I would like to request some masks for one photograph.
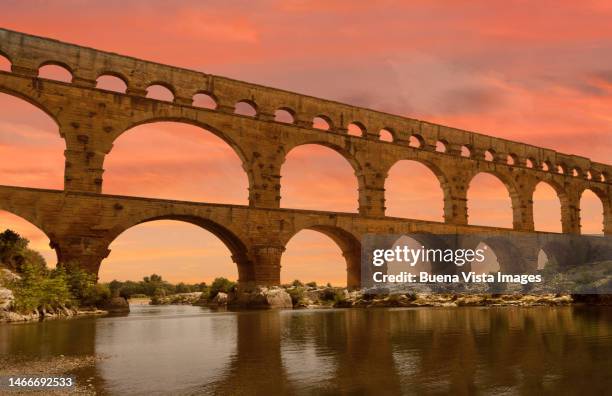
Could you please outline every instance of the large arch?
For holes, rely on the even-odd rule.
[[[42,255],[48,266],[54,267],[60,259],[60,255],[59,248],[52,241],[52,235],[45,231],[44,226],[38,222],[32,217],[24,213],[19,214],[15,211],[9,210],[0,202],[0,233],[8,230],[12,230],[24,238],[29,240],[29,248],[36,251]]]
[[[389,170],[385,182],[385,199],[386,215],[388,216],[444,222],[444,208],[446,200],[450,195],[449,186],[443,173],[432,164],[414,160],[401,160],[394,163]],[[409,180],[408,184],[404,180]]]
[[[0,87],[0,159],[0,185],[9,185],[56,189],[64,189],[65,156],[66,142],[60,135],[58,119],[40,103],[25,95]]]
[[[468,219],[468,224],[506,228],[512,228],[520,216],[518,212],[520,210],[519,195],[511,182],[502,176],[498,174],[490,172],[479,172],[472,177],[468,184],[467,197]]]
[[[165,214],[156,216],[148,217],[117,226],[109,231],[106,240],[109,246],[110,246],[122,235],[135,227],[160,221],[167,221],[180,222],[194,225],[203,230],[207,231],[223,243],[229,252],[232,260],[238,268],[238,281],[245,282],[252,280],[254,276],[252,263],[248,255],[248,249],[244,242],[235,232],[215,221],[197,216],[193,216],[176,214]],[[187,238],[184,234],[181,238]],[[112,250],[109,256],[112,257]]]
[[[532,195],[534,227],[535,231],[558,232],[562,232],[562,222],[561,218],[562,206],[562,201],[566,198],[560,186],[546,181],[541,181],[536,185]]]
[[[113,148],[105,158],[105,179],[102,192],[107,193],[187,200],[193,201],[220,202],[234,204],[247,204],[249,187],[253,184],[252,174],[246,171],[246,158],[240,148],[225,135],[214,131],[201,123],[172,120],[154,121],[138,124],[121,133],[114,141]]]
[[[331,144],[319,142],[309,142],[293,147],[285,156],[285,160],[281,168],[281,207],[344,212],[357,212],[359,203],[359,190],[364,185],[359,166],[356,160],[340,147]]]
[[[603,234],[607,217],[611,216],[611,214],[605,212],[604,202],[606,202],[606,196],[604,192],[596,188],[585,188],[580,194],[579,206],[580,212],[580,230],[581,234]]]
[[[332,241],[340,250],[346,264],[346,286],[350,288],[358,288],[361,282],[361,260],[360,253],[361,251],[359,239],[349,232],[339,227],[331,225],[308,225],[297,230],[282,241],[283,246],[287,247],[295,237],[303,231],[314,231],[324,235]],[[283,276],[282,268],[286,266],[282,263],[281,270],[281,278],[284,281],[290,281],[292,276],[287,277]],[[281,258],[281,263],[284,258],[288,257],[285,252]],[[312,254],[313,250],[308,251],[303,254]],[[313,279],[301,279],[304,281],[309,281]],[[328,282],[333,283],[332,278]]]

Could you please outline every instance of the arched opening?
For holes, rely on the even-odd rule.
[[[537,261],[537,265],[536,269],[539,271],[542,270],[551,264],[550,260],[544,249],[540,249],[538,253]]]
[[[347,133],[352,136],[363,137],[365,133],[365,128],[362,124],[355,122],[348,124],[347,131]]]
[[[432,273],[432,263],[422,256],[414,263],[409,263],[405,261],[395,261],[387,263],[387,274],[399,275],[403,272],[416,275],[418,277],[420,272],[426,272],[430,274]],[[394,250],[399,247],[401,251],[405,247],[411,250],[418,251],[426,247],[420,242],[413,238],[403,235],[397,239],[391,248]]]
[[[8,58],[7,58],[1,54],[0,55],[0,71],[11,72],[11,63]]]
[[[63,189],[65,161],[64,157],[65,141],[60,137],[57,123],[44,111],[26,101],[11,95],[0,93],[0,156],[3,160],[0,169],[0,185],[8,185],[55,189]]]
[[[203,282],[210,284],[216,277],[224,277],[234,282],[238,280],[238,268],[232,260],[232,253],[226,244],[216,235],[200,226],[183,221],[169,220],[156,220],[139,224],[128,229],[119,235],[110,245],[111,254],[102,262],[99,273],[99,281],[108,282],[115,280],[124,281],[129,280],[138,281],[153,274],[161,275],[162,279],[174,283],[197,284]]]
[[[470,182],[467,195],[468,219],[469,224],[487,226],[509,228],[513,228],[513,215],[512,204],[508,188],[505,185],[498,177],[488,173],[480,172]]]
[[[288,109],[284,108],[280,108],[275,111],[275,121],[278,122],[290,124],[293,124],[295,120],[294,121],[294,116],[293,112]]]
[[[536,187],[532,197],[533,207],[533,214],[535,230],[537,231],[556,232],[562,232],[561,219],[561,204],[557,192],[552,186],[545,182],[540,182]]]
[[[159,84],[153,84],[148,87],[146,91],[147,92],[146,97],[152,99],[163,101],[172,102],[174,101],[174,94],[169,88]]]
[[[209,94],[203,93],[199,93],[195,95],[194,94],[192,104],[194,107],[198,107],[213,110],[217,108],[217,103],[215,99],[211,96]]]
[[[379,134],[379,140],[387,142],[392,142],[394,141],[393,134],[387,129],[382,129]]]
[[[394,164],[389,171],[385,184],[385,203],[387,216],[436,221],[444,221],[444,194],[441,186],[441,182],[434,172],[427,166],[420,162],[409,160],[402,160]]]
[[[71,72],[65,67],[55,64],[48,64],[40,67],[38,71],[38,77],[41,78],[69,83],[72,83],[73,76]]]
[[[116,76],[112,75],[105,74],[98,77],[96,81],[96,88],[121,93],[126,93],[127,89],[127,85],[124,80]]]
[[[6,211],[0,210],[0,233],[10,230],[18,234],[29,241],[28,248],[37,252],[42,256],[49,268],[53,268],[57,265],[58,257],[56,251],[50,247],[50,241],[48,236],[43,231],[33,224],[21,217]]]
[[[461,146],[461,151],[460,153],[462,157],[470,158],[471,156],[471,151],[469,147],[465,145]]]
[[[492,162],[493,161],[495,157],[494,156],[494,151],[492,150],[486,150],[484,154],[484,159],[485,161]]]
[[[565,166],[561,164],[557,165],[557,173],[561,174],[565,174],[566,173]]]
[[[514,154],[509,154],[506,161],[507,165],[511,165],[512,166],[517,164],[518,162],[518,156],[517,156]]]
[[[603,234],[604,214],[603,205],[602,200],[596,193],[589,189],[583,191],[580,200],[580,216],[581,234],[590,235],[588,234],[595,235]]]
[[[299,231],[286,243],[284,252],[281,261],[281,283],[286,284],[298,279],[301,283],[315,282],[319,285],[324,285],[356,287],[361,283],[361,252],[359,240],[349,233],[339,228],[331,226],[312,226]]]
[[[358,185],[354,169],[344,156],[332,148],[316,144],[309,144],[295,147],[289,152],[281,169],[281,206],[285,208],[293,208],[347,212],[356,212],[358,204]]]
[[[542,164],[542,170],[546,172],[550,171],[552,168],[552,163],[551,165],[550,161],[543,161]]]
[[[435,151],[437,152],[446,153],[447,151],[447,145],[444,141],[440,141],[440,140],[436,142]]]
[[[236,103],[234,113],[240,115],[251,117],[255,117],[257,114],[257,110],[254,102],[246,101],[243,100]]]
[[[592,180],[592,174],[590,170],[586,172],[586,176],[587,180]]]
[[[573,168],[571,173],[573,177],[577,177],[580,176],[581,172],[580,172],[579,168]]]
[[[313,128],[317,129],[326,130],[330,130],[331,125],[331,121],[330,121],[322,116],[318,116],[313,118]]]
[[[314,282],[318,285],[325,285],[329,283],[334,286],[345,287],[347,283],[347,265],[341,249],[336,242],[324,233],[308,229],[303,229],[293,236],[286,245],[281,261],[281,284],[289,284],[298,279],[304,284]]]
[[[495,252],[488,244],[484,242],[480,242],[475,249],[476,251],[480,250],[485,260],[475,260],[470,263],[470,269],[478,274],[485,273],[499,272],[501,267],[497,256]]]
[[[421,137],[417,135],[411,135],[409,139],[409,146],[415,148],[422,148],[424,145],[424,139]]]
[[[534,168],[534,160],[533,160],[529,158],[528,157],[525,161],[525,166],[528,168]]]
[[[244,204],[248,204],[248,178],[243,169],[241,158],[235,149],[218,136],[200,127],[184,123],[170,122],[156,122],[137,126],[124,133],[114,142],[112,151],[106,156],[103,189],[104,193],[193,201]]]

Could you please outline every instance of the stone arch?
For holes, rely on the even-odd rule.
[[[206,91],[200,90],[193,95],[192,100],[192,106],[201,108],[205,108],[211,110],[217,110],[219,102],[217,98],[213,93]]]
[[[170,220],[189,223],[197,226],[209,232],[219,238],[228,249],[232,255],[232,259],[238,267],[239,282],[249,282],[254,280],[255,275],[252,260],[250,259],[248,245],[244,242],[246,239],[233,229],[214,220],[199,216],[170,213],[148,214],[143,213],[142,218],[135,217],[110,229],[104,237],[104,243],[108,246],[124,232],[133,227],[142,224],[154,221],[163,220]]]
[[[3,129],[2,135],[8,137],[14,132],[16,137],[21,131],[25,134],[23,139],[17,139],[17,142],[9,140],[6,144],[0,144],[0,156],[6,156],[13,157],[13,160],[5,164],[5,170],[0,172],[8,176],[0,180],[0,184],[44,188],[61,189],[65,188],[66,156],[68,145],[66,137],[62,133],[62,128],[59,120],[45,105],[30,95],[4,88],[0,85],[0,100],[6,116],[10,119],[15,116],[15,121],[21,124],[18,130]],[[23,115],[16,110],[21,106],[27,106]],[[32,164],[30,158],[35,158],[42,162],[38,164]],[[24,176],[38,174],[35,181]],[[34,168],[34,172],[29,171],[30,167]],[[10,167],[15,167],[12,171]]]
[[[5,212],[21,219],[34,227],[48,238],[50,247],[55,251],[56,257],[58,263],[62,261],[62,256],[60,247],[57,242],[57,238],[54,232],[37,216],[36,217],[35,209],[30,205],[17,206],[12,204],[8,204],[2,199],[0,199],[0,218],[2,214],[1,212]],[[0,226],[0,233],[5,231],[5,227]]]
[[[314,117],[313,116],[312,127],[315,129],[325,130],[328,131],[333,129],[333,124],[330,117],[323,115],[318,115]]]
[[[524,256],[525,251],[524,248],[519,249],[515,243],[515,241],[503,236],[490,236],[492,237],[479,238],[475,245],[475,249],[483,245],[487,246],[492,251],[499,266],[499,271],[505,274],[520,273],[524,273],[530,270],[529,264]],[[480,272],[475,263],[472,263],[470,267],[472,271]],[[490,260],[489,252],[484,252],[486,260]]]
[[[519,192],[513,182],[506,176],[498,172],[485,170],[474,173],[468,182],[466,191],[468,214],[468,220],[470,215],[469,211],[470,209],[469,194],[471,189],[473,180],[480,174],[487,174],[492,176],[502,183],[505,186],[509,196],[511,204],[513,228],[517,228],[520,227],[521,219],[521,205]],[[470,226],[475,224],[468,222]]]
[[[383,128],[379,131],[379,140],[381,141],[388,142],[392,142],[396,141],[396,134],[394,130],[394,129],[387,127]]]
[[[415,148],[422,149],[426,147],[426,143],[424,137],[418,134],[413,134],[409,136],[409,146]]]
[[[108,90],[113,92],[126,93],[129,86],[129,80],[124,76],[120,73],[110,71],[108,72],[103,72],[98,75],[96,79],[96,88],[101,89]],[[123,84],[122,89],[116,89],[102,88],[99,86],[101,78],[102,79],[106,77],[110,77],[119,81]]]
[[[104,157],[102,167],[107,156],[112,153],[112,147],[121,136],[139,126],[164,122],[177,123],[175,124],[190,125],[202,129],[201,131],[210,133],[219,138],[231,148],[233,152],[238,158],[247,177],[248,185],[249,189],[252,188],[255,182],[255,178],[251,168],[251,159],[243,150],[241,146],[234,141],[228,134],[208,124],[198,121],[180,117],[166,116],[153,117],[138,121],[131,124],[126,128],[120,131],[113,136],[109,149]]]
[[[358,205],[358,191],[365,188],[365,178],[361,166],[355,157],[346,149],[338,145],[329,142],[317,140],[307,141],[288,148],[284,155],[280,166],[281,176],[282,177],[283,166],[286,164],[286,159],[290,153],[301,147],[310,145],[315,146],[324,147],[340,155],[350,166],[353,170],[357,183],[357,191],[354,192],[356,197],[355,201]],[[281,207],[282,205],[282,199],[283,183],[281,183]]]
[[[41,63],[37,69],[39,78],[45,78],[40,76],[41,70],[46,67],[50,66],[62,69],[70,75],[69,81],[64,81],[60,78],[50,78],[50,79],[63,82],[72,83],[74,80],[74,72],[72,68],[67,64],[63,62],[57,61],[48,61]]]
[[[339,247],[346,262],[347,278],[347,288],[359,288],[361,281],[361,245],[359,237],[351,232],[337,225],[311,224],[306,224],[301,227],[295,229],[290,233],[288,233],[282,237],[281,242],[282,246],[286,247],[290,240],[301,231],[306,230],[310,230],[319,232],[328,237]]]
[[[145,88],[146,93],[145,97],[150,99],[163,101],[168,102],[174,102],[176,98],[176,94],[175,90],[173,86],[169,84],[164,82],[154,81],[147,85],[146,90]],[[159,93],[162,96],[158,97],[158,95],[154,92],[157,86],[162,88]],[[172,97],[164,98],[163,96],[169,93]]]
[[[387,194],[387,183],[391,170],[399,164],[403,162],[408,161],[422,165],[436,178],[442,193],[442,205],[439,219],[425,219],[423,220],[440,221],[444,221],[444,214],[448,205],[452,205],[452,196],[450,186],[446,176],[439,167],[432,163],[421,159],[407,158],[401,158],[390,165],[386,173],[385,188],[386,202],[393,202]],[[387,215],[393,216],[393,214],[387,212]]]
[[[2,71],[2,65],[3,63],[6,64],[6,72],[11,72],[13,62],[12,64],[12,62],[10,58],[4,52],[0,51],[0,71]]]
[[[352,136],[361,137],[365,137],[367,132],[367,130],[364,124],[358,121],[353,121],[347,125],[347,134]]]
[[[417,243],[411,247],[408,245],[411,249],[430,249],[444,251],[452,248],[452,242],[447,235],[437,235],[432,233],[420,232],[401,235],[394,241],[393,247],[398,246],[398,243],[403,240],[413,241]],[[435,255],[430,259],[432,261],[422,260],[415,266],[411,270],[406,268],[402,270],[406,272],[414,273],[418,275],[419,270],[433,274],[456,274],[460,267],[440,261],[440,257]],[[419,264],[421,264],[421,268],[419,269]]]
[[[259,113],[259,109],[255,101],[248,99],[242,99],[235,102],[234,107],[234,114],[239,115],[250,117],[256,117]]]
[[[584,196],[585,192],[589,191],[595,195],[598,198],[601,205],[602,214],[601,215],[602,222],[600,230],[603,234],[609,232],[607,227],[610,227],[610,224],[612,224],[612,210],[609,205],[605,205],[608,201],[607,195],[605,191],[599,188],[592,186],[585,186],[579,193],[578,197],[579,219],[579,223],[581,231],[583,228],[585,217],[583,213],[582,201]]]
[[[43,102],[36,99],[36,95],[30,95],[23,92],[16,91],[12,89],[5,87],[0,83],[0,92],[17,98],[27,102],[42,111],[50,117],[61,130],[61,124],[58,115],[54,114]]]
[[[567,195],[561,186],[557,183],[551,180],[543,180],[535,184],[533,188],[531,200],[532,201],[534,224],[534,229],[537,231],[558,232],[562,232],[562,211],[564,206],[568,205],[568,200]],[[536,192],[541,184],[553,190],[558,202],[558,208],[556,217],[558,213],[558,222],[557,227],[548,227],[542,228],[538,226],[540,214],[540,208],[537,207],[535,196]]]
[[[296,112],[292,109],[289,107],[283,106],[276,109],[274,115],[274,119],[275,121],[284,123],[289,124],[294,124],[295,122],[296,116]]]

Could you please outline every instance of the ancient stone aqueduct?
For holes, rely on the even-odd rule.
[[[134,225],[158,219],[174,219],[196,224],[214,233],[227,245],[237,265],[241,284],[276,285],[280,280],[280,261],[286,242],[301,229],[314,229],[331,237],[341,248],[346,259],[348,285],[359,284],[360,240],[365,233],[459,233],[534,232],[532,196],[536,185],[543,180],[555,189],[561,202],[562,233],[580,234],[580,196],[585,189],[591,189],[603,202],[604,234],[612,234],[612,167],[586,158],[426,122],[171,66],[164,65],[16,32],[0,29],[0,54],[9,60],[12,72],[0,72],[0,92],[21,98],[41,109],[54,119],[65,142],[65,190],[51,190],[6,186],[0,186],[0,208],[24,218],[44,231],[57,251],[60,262],[75,260],[88,269],[97,273],[101,262],[110,252],[107,246],[121,233]],[[111,152],[115,139],[134,126],[158,121],[176,121],[200,126],[222,138],[239,156],[249,181],[249,205],[231,205],[106,195],[102,191],[105,156]],[[289,150],[304,144],[324,145],[340,153],[353,166],[359,187],[359,213],[340,213],[280,208],[280,169]],[[406,159],[419,161],[431,169],[438,178],[444,194],[444,223],[386,217],[384,184],[388,171],[395,162]],[[481,171],[498,176],[508,189],[513,207],[513,231],[468,225],[466,196],[470,180]],[[50,64],[62,66],[73,74],[71,84],[38,77],[39,68]],[[123,80],[128,87],[124,94],[96,88],[96,80],[103,75],[111,75]],[[173,103],[147,98],[147,87],[160,84],[174,93]],[[204,92],[216,101],[216,109],[193,107],[193,96]],[[247,101],[257,112],[253,117],[235,114],[235,104]],[[275,121],[275,112],[281,108],[293,116],[293,123]],[[314,117],[323,118],[329,125],[328,131],[313,127]],[[363,130],[362,136],[349,135],[346,128],[352,122]],[[393,142],[380,141],[380,130],[391,132]]]

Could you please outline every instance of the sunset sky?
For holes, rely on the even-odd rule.
[[[336,100],[581,155],[602,162],[612,163],[612,3],[608,1],[413,1],[409,2],[381,1],[108,1],[103,2],[75,1],[4,1],[0,3],[0,27],[52,38],[114,52]],[[170,123],[160,123],[137,127],[120,137],[106,160],[103,191],[107,193],[241,204],[248,204],[247,180],[236,154],[217,137],[196,127]],[[101,264],[101,280],[139,278],[155,271],[171,281],[209,281],[219,275],[236,278],[237,272],[224,245],[211,234],[192,225],[166,221],[140,225],[123,233],[111,246],[112,254]],[[53,188],[63,187],[64,147],[53,121],[33,106],[0,93],[0,184]],[[336,153],[324,147],[304,146],[290,153],[282,170],[282,206],[341,211],[357,211],[357,186],[350,165]],[[407,162],[393,167],[387,186],[388,215],[442,221],[442,193],[433,175],[423,165]],[[326,237],[313,231],[303,231],[290,241],[282,263],[284,282],[296,278],[344,284],[345,266],[339,249]],[[470,221],[475,224],[511,226],[510,199],[492,176],[479,175],[469,188]],[[551,188],[541,184],[535,195],[536,228],[560,232],[559,204]],[[45,236],[28,223],[4,212],[0,212],[0,229],[10,227],[30,238],[33,245],[53,261]],[[585,194],[582,205],[583,232],[601,233],[601,204],[593,194]]]

